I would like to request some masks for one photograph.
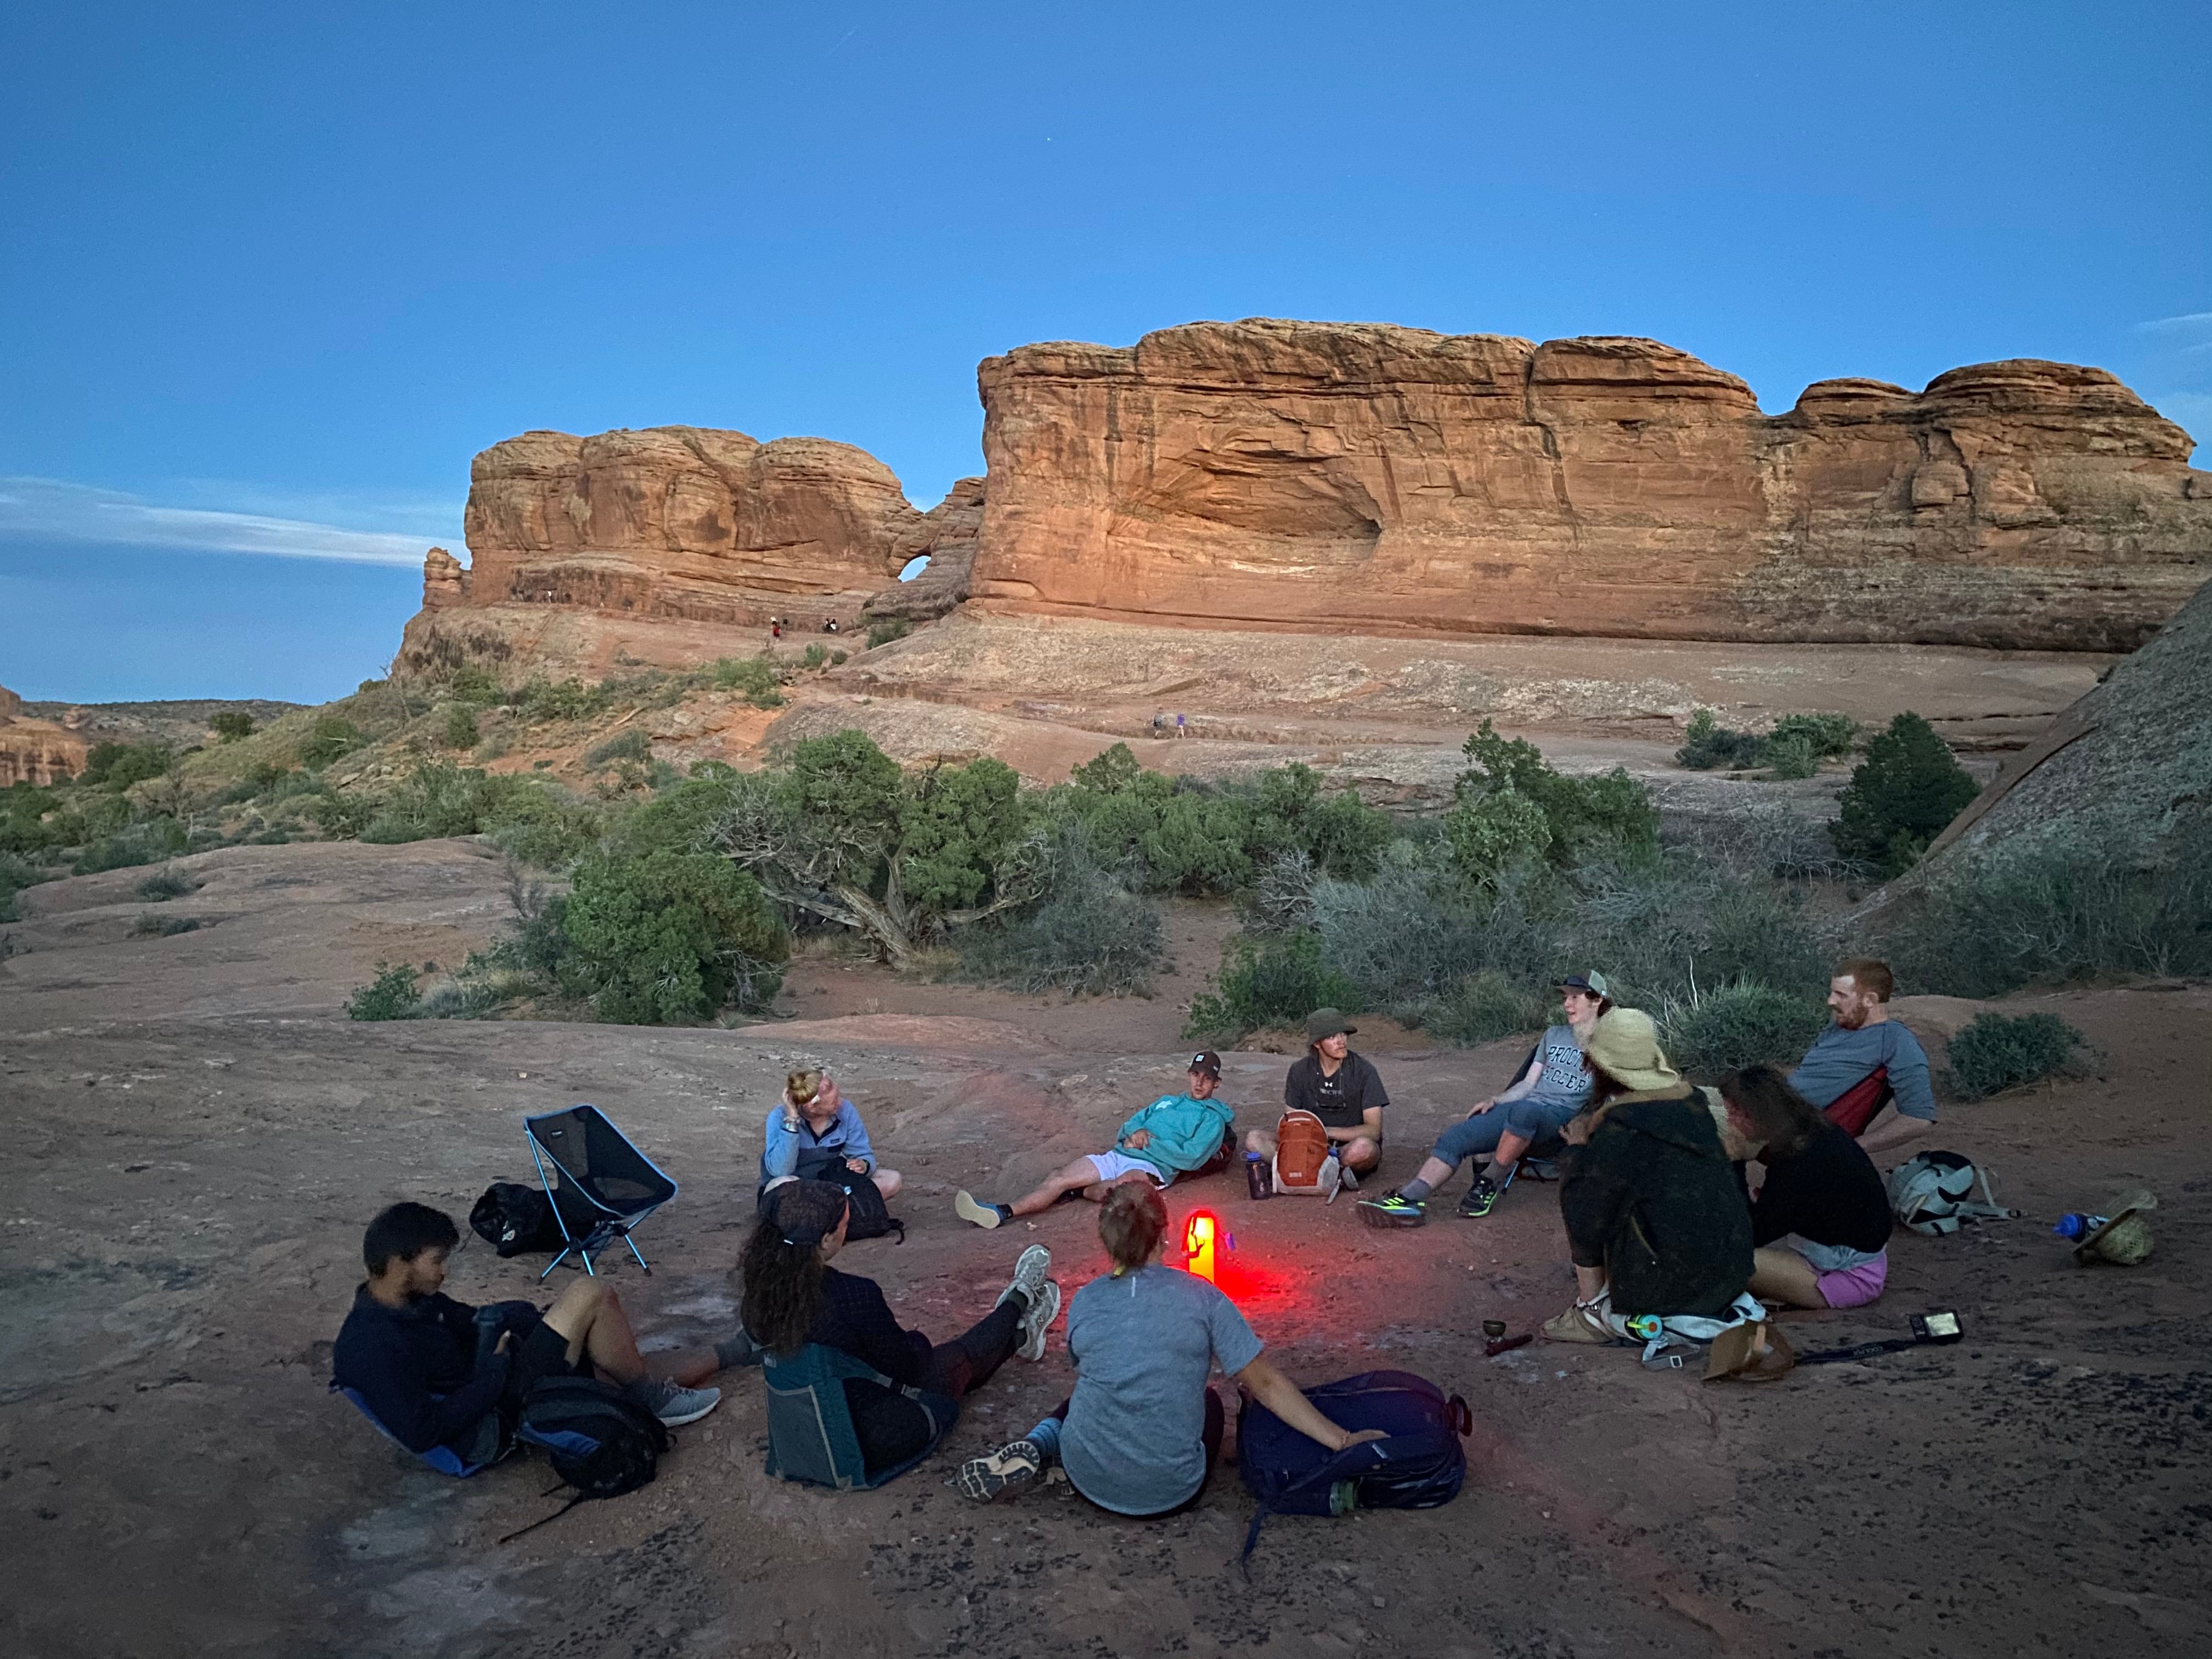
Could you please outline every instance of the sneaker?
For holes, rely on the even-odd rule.
[[[979,1202],[963,1188],[956,1194],[955,1210],[960,1218],[978,1226],[988,1229],[996,1228],[1009,1218],[1010,1212],[1006,1206]]]
[[[1617,1339],[1610,1328],[1592,1308],[1578,1303],[1544,1323],[1541,1328],[1542,1336],[1552,1341],[1595,1345],[1613,1343]]]
[[[1044,1356],[1048,1330],[1058,1316],[1062,1305],[1062,1289],[1056,1281],[1047,1279],[1031,1297],[1020,1322],[1023,1340],[1017,1352],[1022,1358],[1035,1362]]]
[[[1481,1218],[1489,1214],[1502,1194],[1500,1190],[1486,1176],[1478,1176],[1457,1206],[1457,1214],[1468,1218]]]
[[[665,1379],[647,1383],[641,1402],[665,1427],[679,1427],[702,1419],[717,1407],[721,1397],[720,1390],[714,1388],[686,1389]]]
[[[1425,1223],[1425,1206],[1418,1201],[1407,1200],[1395,1190],[1378,1197],[1359,1200],[1357,1206],[1363,1223],[1376,1229],[1419,1227]]]
[[[1012,1294],[1018,1292],[1024,1296],[1028,1305],[1034,1307],[1049,1279],[1050,1251],[1043,1245],[1032,1245],[1026,1249],[1018,1259],[1010,1284],[1000,1294],[994,1304],[1002,1304]]]
[[[963,1495],[976,1501],[988,1502],[1011,1490],[1017,1491],[1034,1481],[1043,1469],[1045,1461],[1040,1448],[1027,1438],[1014,1441],[986,1455],[968,1460],[959,1469],[955,1480]]]
[[[1348,1165],[1342,1167],[1340,1173],[1340,1185],[1343,1189],[1355,1191],[1359,1189],[1360,1182],[1358,1176]]]

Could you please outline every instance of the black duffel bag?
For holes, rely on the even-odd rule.
[[[558,1251],[566,1242],[553,1203],[540,1188],[514,1182],[495,1182],[481,1196],[470,1212],[471,1229],[495,1247],[500,1258],[528,1253]],[[566,1218],[570,1237],[580,1238],[588,1234],[599,1217],[586,1201],[563,1192],[561,1215]]]

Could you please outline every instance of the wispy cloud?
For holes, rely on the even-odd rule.
[[[264,513],[155,504],[128,494],[49,478],[0,477],[0,537],[18,539],[39,537],[112,544],[410,567],[420,566],[425,549],[437,533],[412,529],[362,530]],[[394,516],[419,523],[426,514],[418,503]],[[453,511],[446,521],[457,524],[459,514]],[[204,487],[193,487],[188,493],[200,495]]]
[[[2181,331],[2212,327],[2212,311],[2205,311],[2144,321],[2135,325],[2139,331]]]

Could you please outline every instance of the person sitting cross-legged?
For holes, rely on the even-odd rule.
[[[1057,1462],[1078,1493],[1101,1509],[1131,1517],[1153,1518],[1188,1510],[1201,1497],[1224,1434],[1224,1412],[1207,1378],[1216,1362],[1281,1420],[1333,1451],[1381,1436],[1381,1431],[1350,1431],[1330,1421],[1261,1354],[1263,1346],[1231,1301],[1208,1280],[1165,1266],[1158,1258],[1168,1225],[1164,1204],[1156,1188],[1139,1183],[1114,1187],[1102,1205],[1097,1228],[1112,1269],[1080,1289],[1070,1303],[1067,1342],[1079,1374],[1073,1395],[1022,1437],[963,1465],[956,1479],[965,1496],[985,1501],[1019,1490]]]
[[[1310,1050],[1287,1070],[1283,1097],[1286,1111],[1308,1111],[1318,1117],[1343,1170],[1345,1186],[1357,1188],[1358,1178],[1379,1167],[1383,1141],[1383,1113],[1389,1104],[1389,1095],[1374,1065],[1349,1047],[1348,1037],[1358,1030],[1334,1007],[1316,1010],[1305,1021]],[[1276,1133],[1255,1128],[1246,1133],[1246,1152],[1267,1159],[1274,1158],[1279,1144]]]
[[[1521,1158],[1533,1148],[1556,1140],[1560,1132],[1589,1102],[1593,1084],[1580,1046],[1601,1015],[1613,1007],[1605,975],[1593,971],[1568,977],[1559,987],[1568,1023],[1547,1029],[1518,1079],[1498,1095],[1475,1104],[1466,1119],[1444,1129],[1415,1178],[1390,1194],[1360,1200],[1361,1220],[1375,1227],[1402,1227],[1423,1224],[1427,1198],[1469,1157],[1490,1154],[1487,1171],[1478,1173],[1457,1207],[1460,1215],[1476,1218],[1488,1214],[1510,1184]]]
[[[1885,1184],[1862,1145],[1793,1090],[1777,1067],[1757,1064],[1722,1076],[1718,1086],[1731,1126],[1745,1141],[1759,1145],[1766,1179],[1750,1206],[1754,1269],[1748,1288],[1760,1300],[1811,1309],[1859,1307],[1876,1300],[1887,1285],[1887,1245],[1894,1224]]]
[[[803,1177],[844,1182],[839,1171],[871,1179],[887,1202],[902,1189],[899,1172],[879,1167],[859,1110],[842,1097],[835,1079],[825,1072],[802,1068],[789,1072],[781,1101],[768,1115],[760,1165],[759,1197],[789,1181]]]
[[[1102,1201],[1114,1185],[1138,1182],[1164,1189],[1179,1177],[1220,1166],[1231,1149],[1234,1109],[1216,1097],[1222,1068],[1218,1054],[1206,1050],[1192,1056],[1186,1093],[1162,1097],[1135,1113],[1120,1127],[1113,1150],[1076,1158],[1010,1205],[979,1202],[964,1189],[956,1194],[956,1213],[980,1227],[994,1228],[1012,1218],[1040,1213],[1072,1193],[1094,1202]]]
[[[528,1303],[511,1301],[475,1309],[442,1293],[449,1256],[460,1238],[452,1218],[424,1204],[401,1201],[379,1213],[367,1229],[362,1250],[368,1277],[358,1290],[333,1348],[333,1380],[357,1394],[378,1424],[416,1454],[447,1446],[465,1463],[483,1463],[495,1456],[532,1385],[545,1376],[592,1376],[624,1389],[665,1425],[680,1426],[705,1416],[720,1401],[718,1389],[691,1387],[720,1369],[719,1358],[695,1352],[674,1357],[667,1377],[650,1376],[618,1294],[603,1277],[578,1278],[542,1315]]]

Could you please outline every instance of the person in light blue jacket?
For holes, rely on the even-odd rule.
[[[975,1224],[992,1229],[1012,1218],[1039,1213],[1075,1192],[1092,1202],[1102,1201],[1112,1187],[1129,1182],[1146,1182],[1155,1189],[1164,1189],[1180,1176],[1221,1167],[1233,1146],[1234,1109],[1214,1096],[1222,1073],[1219,1055],[1207,1050],[1192,1057],[1186,1093],[1162,1097],[1130,1116],[1121,1127],[1113,1151],[1079,1158],[1011,1205],[978,1202],[964,1189],[956,1195],[956,1212]]]
[[[887,1201],[899,1192],[903,1182],[898,1172],[879,1167],[859,1111],[842,1097],[834,1079],[824,1072],[801,1070],[789,1073],[782,1100],[768,1115],[761,1164],[760,1195],[789,1181],[803,1178],[836,1180],[836,1170],[869,1176]]]

